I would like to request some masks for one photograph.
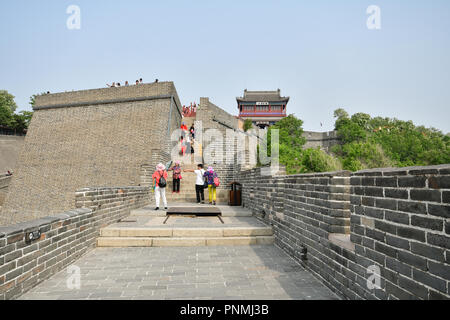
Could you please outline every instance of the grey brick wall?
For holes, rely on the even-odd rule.
[[[383,290],[387,297],[406,299],[426,299],[449,298],[450,262],[450,200],[444,196],[450,192],[450,165],[437,166],[366,170],[354,173],[351,178],[352,192],[351,200],[352,222],[352,240],[356,246],[356,252],[364,264],[370,263],[378,265],[381,269],[383,277]]]
[[[144,206],[149,203],[149,189],[142,187],[119,187],[117,188],[84,188],[76,192],[76,204],[78,208],[67,212],[5,227],[0,227],[0,300],[16,298],[22,294],[72,263],[95,246],[96,239],[99,235],[99,229],[117,221],[129,215],[130,210]],[[29,232],[39,230],[42,234],[38,240],[31,242],[25,241],[25,235]]]
[[[328,286],[343,297],[350,299],[449,299],[450,261],[450,211],[449,184],[450,164],[441,166],[367,170],[354,173],[342,172],[287,176],[262,176],[259,168],[242,172],[239,179],[243,185],[243,202],[254,214],[273,226],[276,238],[276,244],[314,273]],[[378,266],[380,270],[381,288],[369,290],[367,283],[369,266]],[[344,239],[340,243],[334,239]],[[302,253],[306,248],[306,258]]]
[[[306,145],[305,143],[304,148],[315,148],[319,147],[325,151],[329,152],[332,147],[342,142],[338,136],[337,131],[321,132],[304,131],[303,136],[306,140]]]

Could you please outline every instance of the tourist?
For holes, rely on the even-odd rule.
[[[143,79],[141,77],[139,80],[139,84],[143,84]]]
[[[139,80],[136,80],[135,85],[139,85]]]
[[[129,86],[129,82],[127,81],[125,81],[125,86]]]
[[[114,81],[111,85],[107,84],[108,87],[115,87],[116,85]]]
[[[195,129],[194,124],[192,124],[189,130],[191,135],[192,139],[195,139]]]
[[[117,87],[120,87],[122,85],[119,83],[117,83]]]
[[[173,192],[171,193],[180,193],[180,182],[182,178],[181,174],[181,170],[180,161],[175,161],[175,165],[168,171],[173,171]]]
[[[181,155],[184,157],[185,156],[186,148],[186,144],[184,140],[184,138],[182,135],[180,142],[181,151]]]
[[[217,187],[216,182],[218,182],[218,176],[217,174],[211,166],[209,166],[207,171],[204,173],[204,177],[207,178],[208,189],[209,197],[209,204],[216,205],[216,189]]]
[[[203,168],[203,164],[198,164],[197,169],[198,170],[183,170],[186,172],[194,172],[196,176],[196,183],[195,187],[196,191],[197,204],[204,204],[204,195],[205,181],[204,177],[205,171]]]
[[[185,122],[182,122],[182,124],[180,128],[182,131],[182,137],[184,138],[186,135],[187,130],[188,132],[187,125],[186,127]]]
[[[191,152],[192,150],[192,145],[191,140],[189,135],[187,135],[186,138],[186,152],[189,154],[193,153]]]
[[[157,79],[155,79],[155,83],[158,83],[160,81]]]
[[[167,202],[165,190],[167,181],[168,174],[165,167],[162,163],[161,163],[156,166],[156,170],[152,176],[155,193],[156,206],[155,210],[159,210],[160,201],[160,197],[162,197],[164,206],[167,211]],[[164,178],[164,180],[161,179]]]

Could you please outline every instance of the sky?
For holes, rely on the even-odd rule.
[[[446,133],[450,131],[450,0],[311,0],[307,1],[229,0],[154,1],[54,0],[1,0],[0,6],[0,88],[14,95],[19,110],[31,110],[28,99],[31,95],[48,91],[52,93],[106,87],[106,83],[133,81],[142,77],[144,82],[173,81],[183,104],[198,102],[200,97],[209,97],[211,102],[237,116],[236,96],[242,96],[244,90],[281,90],[281,95],[291,97],[287,110],[303,120],[305,130],[326,131],[334,129],[333,110],[343,108],[349,113],[364,112],[373,116],[392,117],[439,129]],[[371,4],[380,7],[380,29],[369,29],[366,23],[370,16],[366,10]],[[80,29],[68,29],[67,21],[71,15],[66,12],[70,4],[80,7]]]

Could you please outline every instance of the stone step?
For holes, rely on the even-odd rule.
[[[175,237],[169,238],[159,237],[155,238],[149,237],[101,237],[97,239],[97,246],[100,247],[183,247],[206,246],[231,246],[254,245],[272,245],[275,240],[274,236],[249,236],[245,237],[202,237],[198,238],[192,237]]]
[[[141,237],[148,238],[192,238],[215,237],[222,237],[226,238],[231,237],[244,237],[267,236],[273,236],[273,231],[271,227],[223,227],[225,228],[215,227],[211,228],[203,227],[192,228],[180,227],[145,228],[131,227],[108,227],[100,230],[100,234],[101,238],[114,237],[114,238],[127,237],[137,238]]]
[[[244,207],[236,206],[220,205],[220,202],[216,207],[220,209],[223,217],[252,217],[252,212]],[[138,209],[135,209],[130,212],[130,216],[156,217],[166,217],[166,211],[162,208],[156,212],[154,209],[154,204]],[[169,202],[169,208],[174,206],[173,203],[178,206],[190,205],[196,201],[194,197],[194,199],[188,199],[193,201],[189,202],[190,201],[181,201],[177,202],[172,200],[172,204]],[[200,205],[201,206],[208,206],[208,204]]]

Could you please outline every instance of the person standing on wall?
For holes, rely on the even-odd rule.
[[[186,137],[186,133],[188,130],[188,129],[185,123],[183,121],[182,124],[180,128],[182,131],[182,132],[181,136],[184,138]]]
[[[165,191],[166,190],[168,173],[167,174],[166,167],[161,163],[156,166],[156,170],[152,176],[154,189],[155,189],[155,194],[156,206],[155,210],[159,210],[160,201],[160,197],[162,197],[164,206],[167,211],[167,201]]]
[[[194,172],[196,176],[196,187],[195,185],[196,192],[197,204],[204,204],[204,198],[205,200],[204,193],[204,187],[205,181],[204,177],[205,171],[203,168],[203,164],[198,164],[197,166],[197,170],[183,170],[186,172]]]
[[[184,157],[185,156],[186,148],[186,143],[183,137],[181,137],[180,140],[181,155]]]
[[[217,205],[216,204],[216,189],[219,185],[219,181],[217,173],[214,170],[210,165],[207,170],[204,174],[204,176],[207,180],[209,197],[209,204]]]
[[[192,139],[195,139],[195,129],[194,124],[192,124],[189,130],[189,131],[191,135]]]
[[[180,161],[176,161],[175,164],[169,171],[173,171],[173,192],[171,193],[180,193],[180,182],[182,178],[181,174],[181,170]]]

